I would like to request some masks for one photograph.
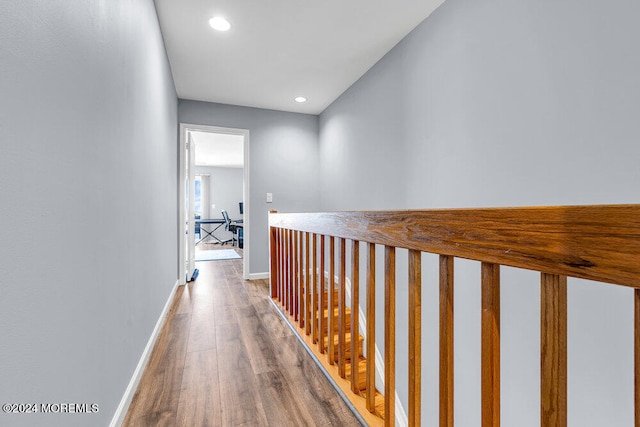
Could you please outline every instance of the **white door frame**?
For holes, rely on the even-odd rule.
[[[250,258],[250,205],[249,142],[250,132],[246,129],[231,128],[184,123],[180,123],[179,175],[179,234],[178,238],[179,272],[178,271],[180,284],[186,284],[187,263],[186,250],[186,236],[184,232],[184,226],[187,221],[187,214],[185,204],[185,180],[188,179],[186,163],[188,135],[189,131],[195,131],[239,135],[244,136],[243,194],[243,209],[244,213],[243,226],[244,239],[243,262],[243,279],[248,280],[250,276],[249,262]]]

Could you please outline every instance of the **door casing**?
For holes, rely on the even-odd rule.
[[[194,131],[239,135],[243,136],[244,163],[243,168],[243,202],[244,220],[243,224],[244,232],[243,271],[243,279],[248,280],[250,276],[250,225],[250,196],[249,140],[250,134],[248,129],[243,129],[213,126],[184,123],[180,123],[180,134],[178,194],[179,221],[178,252],[179,257],[178,264],[179,283],[183,285],[191,279],[195,263],[195,248],[194,223],[193,215],[188,215],[187,208],[185,204],[186,198],[185,189],[189,170],[193,171],[194,162],[190,153],[190,140],[189,133]],[[187,251],[187,238],[190,242],[189,246],[192,250]],[[185,225],[189,226],[188,231],[185,235]],[[193,189],[193,179],[188,187]]]

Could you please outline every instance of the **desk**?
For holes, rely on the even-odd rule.
[[[213,234],[220,227],[225,224],[225,219],[196,219],[195,223],[200,226],[200,234],[201,238],[194,244],[197,245],[209,236],[216,240],[215,244],[219,243],[223,244],[227,242],[221,240]],[[206,225],[209,224],[217,224],[217,226],[210,231],[204,229],[201,225]],[[202,237],[203,232],[206,234]]]

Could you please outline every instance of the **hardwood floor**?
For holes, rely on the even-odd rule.
[[[242,280],[242,260],[204,261],[196,264],[200,272],[197,280],[179,288],[122,426],[234,426],[239,425],[272,426],[357,426],[361,424],[336,392],[269,301],[267,280],[247,281]],[[214,245],[204,245],[203,249],[215,249]]]

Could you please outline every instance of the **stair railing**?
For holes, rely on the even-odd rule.
[[[439,254],[440,339],[439,349],[440,361],[439,408],[440,426],[453,426],[454,384],[453,348],[454,258],[462,258],[481,262],[481,414],[483,427],[500,425],[500,265],[541,272],[541,379],[541,426],[567,426],[567,276],[634,288],[635,400],[635,426],[640,425],[640,205],[579,206],[311,213],[270,214],[271,296],[313,351],[326,356],[322,362],[341,388],[350,392],[348,397],[370,424],[394,425],[395,391],[396,248],[408,249],[408,423],[412,426],[420,425],[421,391],[421,252]],[[384,380],[383,394],[375,391],[375,245],[384,245]],[[360,241],[366,247],[366,292],[360,305]],[[366,348],[362,352],[358,318],[361,306],[366,307]],[[351,241],[351,267],[350,288],[346,286],[346,241]],[[345,296],[347,290],[351,292],[349,308]],[[325,248],[330,255],[325,260]]]

